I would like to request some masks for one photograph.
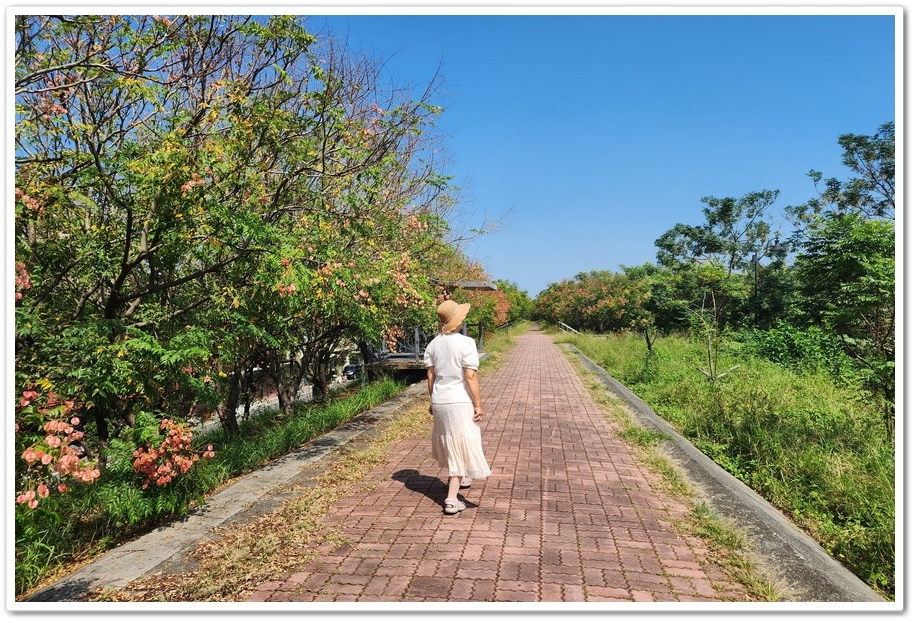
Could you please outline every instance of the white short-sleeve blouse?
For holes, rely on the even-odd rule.
[[[435,371],[435,380],[430,400],[434,404],[463,403],[473,402],[464,383],[464,367],[475,370],[479,369],[479,359],[475,339],[456,332],[436,336],[428,345],[423,356],[426,368],[433,367]]]

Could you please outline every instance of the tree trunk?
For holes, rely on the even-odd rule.
[[[95,422],[98,436],[100,441],[107,443],[109,440],[109,428],[107,418],[102,409],[95,407],[93,409]]]
[[[314,400],[318,401],[326,401],[330,395],[330,382],[329,384],[330,373],[329,366],[323,362],[316,365],[316,372],[313,378],[308,379],[313,383]]]
[[[224,431],[228,434],[233,436],[239,434],[240,430],[236,414],[238,407],[241,387],[243,380],[236,369],[230,377],[227,389],[227,396],[222,408],[218,410],[219,417]]]
[[[325,381],[319,378],[314,382],[313,387],[314,397],[317,402],[325,402],[328,398],[330,393],[329,384]]]
[[[272,377],[276,385],[279,408],[285,417],[291,417],[293,414],[297,396],[302,384],[304,373],[302,364],[291,356],[289,360],[284,362],[279,365]]]

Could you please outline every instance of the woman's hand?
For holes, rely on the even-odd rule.
[[[473,422],[478,422],[482,420],[484,413],[481,404],[481,400],[477,370],[472,368],[464,368],[463,372],[465,383],[474,408]]]

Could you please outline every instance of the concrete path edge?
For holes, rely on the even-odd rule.
[[[183,517],[173,520],[103,554],[90,563],[16,603],[13,609],[34,610],[29,604],[53,602],[79,602],[89,591],[103,589],[122,589],[131,582],[147,575],[181,568],[200,542],[216,539],[213,529],[259,514],[265,514],[280,506],[287,496],[285,492],[291,484],[301,478],[305,468],[325,458],[332,452],[358,439],[378,432],[380,424],[395,418],[416,397],[425,395],[426,380],[413,384],[383,403],[365,411],[300,448],[239,479],[231,485],[208,497],[206,503]]]
[[[572,345],[565,345],[601,383],[630,406],[639,422],[664,434],[669,453],[683,470],[687,478],[707,497],[710,507],[719,515],[730,520],[747,534],[755,551],[794,602],[877,602],[891,605],[841,564],[755,492],[700,452],[637,396]],[[308,465],[323,458],[336,449],[376,429],[378,423],[392,418],[408,402],[425,391],[425,383],[416,383],[385,403],[367,411],[298,450],[245,477],[207,500],[207,504],[186,517],[159,528],[101,556],[95,561],[16,604],[11,610],[33,610],[38,603],[79,601],[86,591],[103,587],[120,588],[139,577],[181,562],[201,540],[212,538],[212,528],[236,521],[269,498],[266,493],[284,488]]]
[[[801,602],[875,602],[890,603],[830,555],[814,540],[802,531],[757,493],[698,450],[636,395],[571,344],[566,346],[602,384],[631,407],[637,419],[644,427],[653,428],[668,437],[665,442],[672,457],[685,472],[687,479],[707,497],[709,505],[717,514],[731,521],[748,535],[754,551],[763,561],[774,578],[787,593],[790,600]]]

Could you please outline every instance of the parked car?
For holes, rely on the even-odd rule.
[[[346,379],[351,380],[358,378],[360,375],[362,370],[362,366],[358,364],[346,365],[343,370],[343,374]]]

